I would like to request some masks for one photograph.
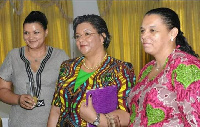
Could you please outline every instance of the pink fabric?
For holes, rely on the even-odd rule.
[[[137,84],[131,91],[129,95],[128,102],[131,113],[131,118],[130,127],[138,127],[142,126],[144,127],[148,126],[153,127],[172,127],[176,126],[183,127],[200,127],[200,67],[200,62],[197,58],[183,52],[177,49],[175,49],[170,55],[167,59],[168,60],[165,67],[161,73],[156,76],[153,80],[149,80],[147,75],[141,80]],[[176,71],[180,64],[187,65],[182,68],[186,69],[191,66],[196,69],[195,71],[187,70],[187,74],[191,73],[198,78],[187,86],[184,80],[177,76],[183,75]],[[154,60],[149,63],[142,69],[140,73],[139,78],[140,79],[148,67],[154,66],[155,62]],[[150,117],[147,116],[147,106],[151,107],[150,108],[150,114],[154,114]],[[135,107],[135,111],[132,110],[133,104]],[[186,77],[186,79],[191,80],[190,77]],[[182,77],[184,78],[184,74]]]

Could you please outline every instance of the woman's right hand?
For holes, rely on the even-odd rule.
[[[32,96],[27,94],[23,94],[19,96],[18,104],[23,108],[25,109],[29,109],[29,110],[34,108],[35,106],[36,105]]]

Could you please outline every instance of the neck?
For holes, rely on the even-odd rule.
[[[86,57],[84,58],[83,63],[84,67],[88,70],[94,70],[98,68],[103,62],[106,58],[107,57],[107,53],[105,53],[104,56],[98,57],[92,57],[96,59],[91,59],[90,57],[90,59]]]
[[[156,62],[155,67],[158,68],[162,68],[164,65],[168,56],[173,52],[175,48],[174,48],[167,50],[162,50],[165,52],[160,53],[156,53],[159,55],[154,55]]]
[[[29,60],[36,62],[41,61],[39,60],[43,59],[46,54],[47,47],[45,46],[39,49],[31,49],[31,48],[27,46],[27,53]]]

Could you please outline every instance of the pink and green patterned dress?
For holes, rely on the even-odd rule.
[[[139,80],[137,84],[131,91],[129,95],[128,101],[129,107],[131,111],[131,116],[130,127],[200,127],[200,62],[197,58],[183,52],[176,48],[168,57],[166,60],[166,64],[162,72],[152,79],[148,79],[148,75],[151,70],[155,64],[155,60],[148,63],[141,71],[139,76]]]

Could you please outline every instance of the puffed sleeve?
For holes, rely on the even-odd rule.
[[[175,70],[173,70],[172,77],[172,83],[175,89],[176,95],[177,93],[177,98],[176,100],[178,104],[179,116],[181,123],[188,127],[191,126],[200,126],[200,61],[196,59],[196,60],[186,62],[188,63],[183,63],[179,64]]]

